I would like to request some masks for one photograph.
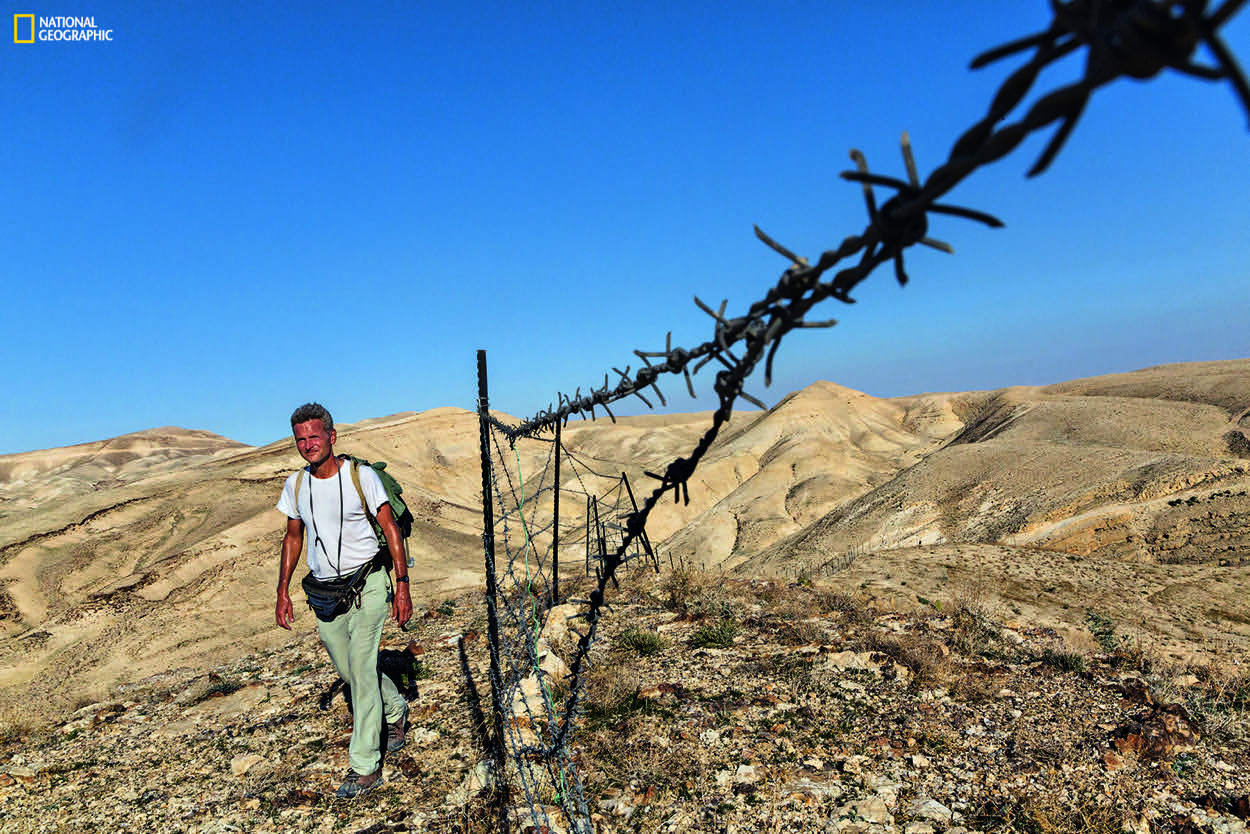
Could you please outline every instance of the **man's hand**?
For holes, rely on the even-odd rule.
[[[395,622],[402,628],[412,616],[412,606],[408,582],[396,582],[392,609]]]
[[[385,502],[379,506],[375,517],[386,537],[388,550],[394,567],[396,580],[407,575],[407,560],[402,534],[396,522],[390,504]],[[394,581],[395,592],[392,607],[393,618],[402,629],[411,617],[412,609],[409,582]]]
[[[286,531],[284,535],[280,561],[275,612],[276,625],[291,631],[294,620],[294,611],[289,592],[289,583],[303,546],[304,526],[299,518],[288,518]]]
[[[278,591],[275,612],[275,617],[277,625],[288,630],[292,630],[292,625],[294,621],[294,612],[292,602],[288,591],[284,587]]]

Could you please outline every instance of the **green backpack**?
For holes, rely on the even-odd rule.
[[[407,556],[407,539],[411,534],[414,517],[402,498],[403,489],[396,479],[386,471],[387,462],[373,462],[350,455],[339,455],[339,460],[351,462],[351,478],[367,515],[375,531],[380,548],[387,546],[387,541],[384,533],[376,518],[370,512],[360,483],[359,468],[365,466],[372,468],[377,474],[383,486],[394,517],[402,535],[404,552]],[[306,467],[300,470],[295,487],[295,499],[298,507],[299,492],[308,469]]]

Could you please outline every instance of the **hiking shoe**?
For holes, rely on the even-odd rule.
[[[382,780],[382,768],[379,764],[378,769],[370,774],[359,774],[352,770],[348,771],[347,777],[336,793],[337,798],[353,798],[369,791],[378,786]]]
[[[386,748],[387,752],[396,752],[404,748],[406,741],[406,730],[410,708],[406,701],[403,708],[403,712],[399,720],[393,723],[387,724],[387,735]]]

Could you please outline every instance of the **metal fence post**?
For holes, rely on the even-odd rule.
[[[561,421],[557,421],[555,428],[554,475],[553,519],[552,528],[552,586],[550,606],[558,605],[560,600],[559,585],[559,550],[560,538],[559,533],[560,489]]]
[[[495,739],[496,785],[501,786],[506,773],[504,718],[502,699],[503,683],[500,667],[500,642],[498,612],[498,590],[495,559],[495,541],[491,487],[490,425],[488,419],[489,400],[488,395],[486,356],[485,350],[477,350],[478,387],[478,407],[482,485],[483,529],[482,537],[484,550],[491,692]]]

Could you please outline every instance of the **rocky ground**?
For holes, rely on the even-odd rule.
[[[1250,672],[1245,668],[1173,667],[1141,648],[1096,610],[1086,616],[1095,651],[1075,651],[1048,629],[1009,622],[976,595],[907,615],[868,607],[861,600],[809,584],[735,580],[682,571],[629,584],[603,623],[575,745],[588,806],[599,831],[799,831],[926,832],[1029,831],[1242,832],[1250,815]],[[461,832],[498,830],[479,787],[485,758],[472,732],[456,647],[464,635],[480,687],[485,687],[484,615],[478,594],[431,602],[407,635],[390,626],[383,642],[398,648],[415,639],[423,666],[405,750],[387,758],[383,787],[352,801],[332,797],[345,772],[350,719],[341,697],[325,698],[335,679],[306,615],[288,645],[210,670],[181,668],[121,687],[108,700],[87,704],[47,726],[6,725],[0,749],[0,832]]]

